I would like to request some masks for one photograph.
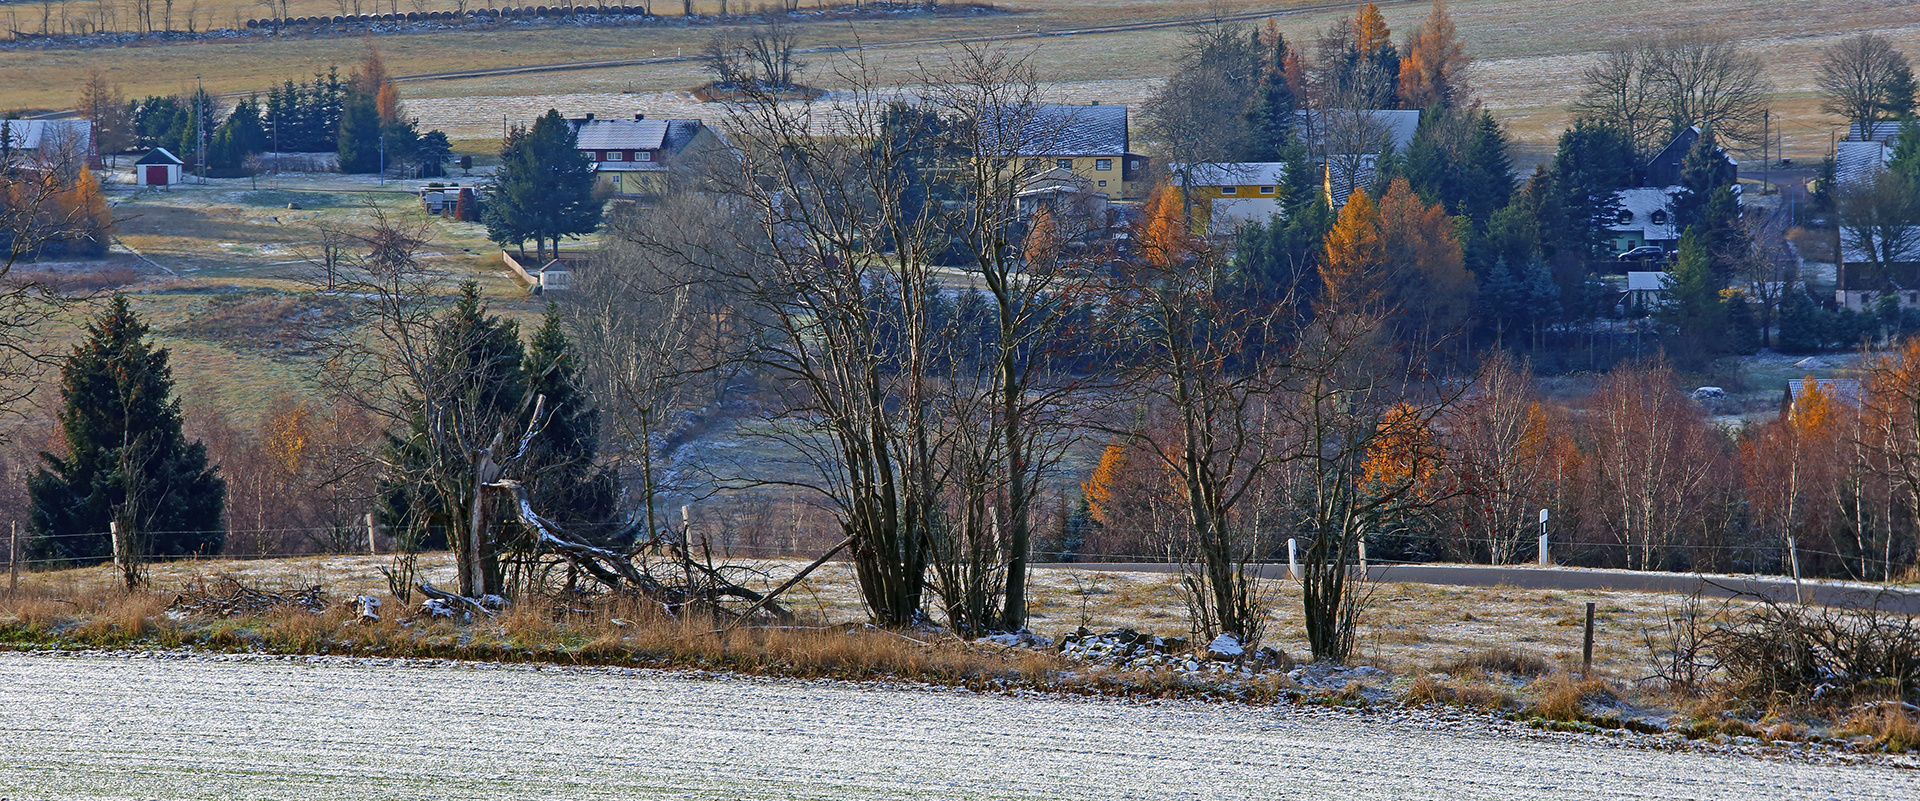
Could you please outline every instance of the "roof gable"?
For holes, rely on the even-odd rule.
[[[136,161],[135,165],[184,165],[183,161],[166,149],[156,147]]]
[[[1418,129],[1421,112],[1417,110],[1374,109],[1364,111],[1365,118],[1372,124],[1380,127],[1385,139],[1396,152],[1405,152],[1410,145]],[[1314,139],[1313,143],[1316,147],[1325,145],[1326,126],[1332,122],[1319,110],[1299,110],[1294,113],[1304,122]],[[1335,155],[1362,155],[1358,154],[1330,154]]]
[[[1003,115],[1020,117],[1017,142],[1003,144],[996,141],[1000,130],[1013,126],[987,124],[984,148],[991,153],[1009,150],[1016,156],[1119,155],[1128,152],[1128,108],[1124,105],[1076,105],[1043,104],[1034,106],[1009,107],[999,110]]]
[[[37,150],[67,139],[85,139],[91,137],[91,122],[84,120],[13,120],[3,121],[12,147],[24,150]]]

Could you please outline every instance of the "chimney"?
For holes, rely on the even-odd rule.
[[[633,115],[635,121],[640,121],[644,120],[644,113],[637,113]]]
[[[595,114],[590,112],[585,115],[585,120],[590,122],[595,119]]]

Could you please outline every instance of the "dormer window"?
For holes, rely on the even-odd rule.
[[[650,151],[640,151],[635,154],[635,161],[644,162],[649,162],[653,161],[653,153]]]
[[[625,161],[625,154],[622,152],[616,151],[608,154],[607,161]]]
[[[1663,225],[1667,223],[1667,213],[1663,210],[1655,210],[1650,215],[1650,221],[1656,225]]]
[[[1617,222],[1621,225],[1631,225],[1634,219],[1634,214],[1629,210],[1622,210],[1618,215]]]

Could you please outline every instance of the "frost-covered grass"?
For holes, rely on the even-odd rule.
[[[1242,672],[1181,669],[1187,657],[1126,662],[962,640],[938,631],[890,632],[867,626],[850,565],[830,563],[782,599],[802,620],[783,629],[720,632],[711,623],[668,621],[650,604],[603,600],[529,601],[495,620],[453,621],[415,613],[390,596],[378,568],[391,558],[335,555],[269,560],[161,563],[151,566],[149,588],[129,596],[107,566],[27,575],[18,598],[0,600],[0,644],[16,648],[186,648],[203,651],[349,655],[693,669],[789,678],[906,681],[996,691],[1020,690],[1105,696],[1210,698],[1260,704],[1290,699],[1337,706],[1440,705],[1576,731],[1595,729],[1669,730],[1711,740],[1826,744],[1830,747],[1909,749],[1898,709],[1811,703],[1792,699],[1742,699],[1723,693],[1687,698],[1645,680],[1654,670],[1644,639],[1680,610],[1684,599],[1655,593],[1550,591],[1399,584],[1378,584],[1363,619],[1356,671],[1317,667]],[[1032,629],[1054,639],[1083,626],[1098,632],[1126,628],[1168,637],[1192,637],[1176,578],[1166,574],[1104,572],[1091,568],[1035,570]],[[323,586],[335,604],[324,614],[282,610],[231,619],[166,614],[177,592],[221,574],[266,590]],[[1265,643],[1304,659],[1297,589],[1275,582]],[[1584,603],[1599,604],[1594,668],[1582,675],[1579,663]],[[448,556],[431,553],[420,560],[421,577],[444,586],[454,579]],[[358,594],[383,598],[381,621],[361,623],[347,601]],[[769,583],[782,580],[802,564],[790,558],[752,562]]]
[[[57,656],[0,653],[0,783],[12,798],[270,798],[291,801],[403,798],[482,799],[1182,799],[1377,798],[1494,801],[1546,799],[1910,799],[1920,792],[1920,777],[1891,766],[1756,758],[1751,749],[1695,748],[1669,738],[1646,738],[1654,748],[1621,748],[1636,738],[1539,731],[1427,709],[1360,715],[1315,707],[1142,703],[825,682],[800,682],[620,669],[430,663],[388,659],[230,657],[179,653]]]

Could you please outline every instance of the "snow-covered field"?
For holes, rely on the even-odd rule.
[[[724,680],[638,671],[399,664],[368,660],[229,657],[58,657],[0,653],[0,798],[544,799],[644,798],[755,799],[965,798],[1180,799],[1376,798],[1417,799],[1911,799],[1920,796],[1920,774],[1878,766],[1831,766],[1721,754],[1619,747],[1600,737],[1508,733],[1415,711],[1363,717],[1336,711],[1002,697],[818,683]]]

